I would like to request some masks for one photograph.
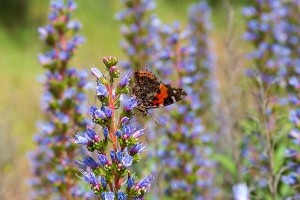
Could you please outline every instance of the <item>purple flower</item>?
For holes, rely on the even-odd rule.
[[[136,186],[140,189],[142,189],[146,191],[148,191],[150,188],[152,182],[154,178],[153,175],[148,175],[148,176],[144,178],[140,181],[138,182]]]
[[[67,3],[67,8],[71,11],[75,10],[77,7],[76,3],[72,0],[68,0]]]
[[[99,79],[104,76],[103,75],[97,68],[96,68],[92,68],[91,70],[91,74],[98,79]]]
[[[132,72],[130,72],[124,76],[119,83],[120,88],[121,87],[126,87],[124,86],[128,85],[132,75]]]
[[[136,131],[132,134],[132,137],[137,138],[138,138],[144,134],[145,129],[141,129]]]
[[[121,120],[122,124],[127,124],[130,120],[131,119],[127,117],[123,117]]]
[[[145,150],[146,146],[139,143],[131,147],[129,151],[130,155],[133,155],[138,154]]]
[[[89,140],[86,138],[79,135],[74,135],[73,140],[72,138],[72,142],[73,142],[77,144],[88,145],[89,144]]]
[[[91,128],[87,127],[86,130],[86,132],[85,132],[88,137],[92,140],[96,142],[99,142],[100,140],[98,136]]]
[[[83,172],[83,179],[90,184],[94,186],[96,186],[100,185],[99,181],[98,180],[93,172]]]
[[[53,58],[51,54],[40,54],[38,55],[38,59],[40,63],[40,64],[44,65],[48,65],[52,63],[53,62]]]
[[[95,110],[95,112],[93,113],[93,117],[97,119],[105,119],[106,117],[105,113],[99,109]]]

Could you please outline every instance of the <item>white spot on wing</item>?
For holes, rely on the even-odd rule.
[[[176,100],[174,96],[170,97],[172,98],[173,102],[176,102]]]

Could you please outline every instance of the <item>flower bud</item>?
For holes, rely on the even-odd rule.
[[[106,66],[108,70],[109,69],[113,66],[116,66],[118,62],[118,59],[115,57],[105,57],[103,58],[103,62]]]

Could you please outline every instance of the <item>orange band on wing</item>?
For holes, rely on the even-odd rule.
[[[164,84],[160,84],[159,89],[160,89],[160,93],[157,95],[156,96],[157,99],[153,101],[153,104],[157,106],[164,103],[164,99],[168,97],[168,89]]]

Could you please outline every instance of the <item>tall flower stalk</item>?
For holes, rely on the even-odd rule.
[[[30,153],[34,177],[30,182],[33,188],[33,199],[48,199],[52,198],[67,199],[75,199],[78,197],[82,198],[83,193],[79,194],[77,188],[78,180],[76,177],[77,169],[74,165],[74,159],[77,157],[79,148],[69,141],[73,134],[86,126],[87,122],[84,117],[85,109],[84,104],[85,96],[84,91],[87,81],[87,73],[70,67],[69,63],[79,45],[83,43],[84,38],[76,34],[81,26],[79,22],[71,19],[71,13],[75,10],[76,5],[72,0],[68,0],[66,3],[59,1],[51,1],[50,12],[48,18],[50,23],[38,29],[41,39],[46,43],[47,51],[38,55],[39,63],[45,68],[45,74],[43,80],[44,91],[41,104],[45,116],[44,120],[38,123],[38,132],[34,138],[37,144],[37,149]]]
[[[165,194],[172,199],[212,199],[217,196],[217,191],[213,185],[214,174],[213,174],[214,162],[209,159],[212,150],[210,146],[213,138],[206,127],[209,117],[206,109],[210,109],[211,103],[213,83],[211,73],[213,69],[213,61],[208,37],[209,23],[209,7],[204,1],[191,8],[190,13],[190,23],[188,31],[181,31],[179,24],[176,23],[172,26],[165,26],[160,29],[162,49],[159,51],[158,60],[155,66],[157,71],[160,72],[163,78],[174,76],[178,78],[177,85],[184,88],[188,93],[187,97],[176,105],[170,106],[165,109],[169,109],[170,115],[166,116],[162,114],[161,121],[166,122],[166,127],[159,127],[159,130],[165,133],[161,139],[161,144],[158,148],[158,155],[162,169],[160,170],[165,180],[164,185],[160,186],[165,188]],[[172,82],[173,86],[177,82]]]
[[[296,199],[300,198],[300,193],[299,189],[300,183],[300,170],[299,159],[300,153],[299,149],[300,141],[300,60],[299,56],[300,50],[299,44],[300,38],[300,23],[298,19],[299,15],[300,0],[294,0],[292,1],[288,1],[284,3],[286,11],[286,15],[284,17],[281,21],[281,33],[284,43],[290,51],[289,60],[289,65],[287,65],[287,73],[285,77],[287,89],[288,89],[289,100],[291,109],[290,110],[290,117],[289,119],[292,125],[292,127],[289,133],[289,138],[291,138],[292,143],[286,151],[286,155],[288,160],[287,164],[288,172],[282,177],[282,181],[289,187],[293,188],[295,190],[289,195]]]
[[[287,31],[292,27],[288,25],[288,10],[287,3],[279,0],[273,1],[265,0],[255,2],[253,6],[242,9],[244,14],[248,19],[247,32],[244,37],[255,45],[255,50],[249,55],[253,60],[255,64],[255,68],[248,74],[253,78],[255,86],[255,96],[257,108],[257,117],[252,121],[256,128],[251,136],[247,137],[249,139],[245,146],[247,150],[244,151],[250,158],[251,167],[249,168],[250,182],[252,182],[252,189],[251,193],[265,198],[269,195],[272,199],[276,199],[287,196],[291,190],[284,191],[280,186],[282,175],[291,169],[283,164],[284,158],[281,153],[286,141],[281,137],[286,131],[287,127],[286,118],[282,113],[286,113],[287,109],[285,103],[287,100],[286,95],[286,91],[281,89],[284,85],[286,76],[290,67],[292,62],[291,55],[293,51],[287,44],[289,34]],[[249,151],[249,141],[253,143],[254,139],[256,143],[252,145],[252,152]]]
[[[153,176],[149,175],[138,181],[137,178],[130,168],[135,164],[139,162],[141,158],[141,154],[146,148],[145,144],[140,141],[145,132],[144,128],[138,129],[131,121],[133,114],[133,109],[137,106],[138,100],[134,97],[126,96],[129,92],[129,83],[132,73],[127,74],[116,84],[116,80],[120,75],[117,65],[118,61],[115,57],[103,57],[103,63],[105,64],[108,77],[104,76],[97,68],[92,68],[92,74],[96,77],[97,81],[96,94],[100,104],[99,106],[90,106],[91,115],[95,124],[100,126],[102,130],[102,136],[98,135],[92,128],[87,127],[84,135],[75,135],[74,142],[83,145],[91,153],[81,161],[77,161],[82,165],[82,178],[89,183],[93,192],[103,200],[112,200],[116,199],[120,200],[143,199],[150,188]]]
[[[117,19],[122,22],[121,28],[121,32],[124,38],[121,42],[121,46],[124,50],[128,58],[128,60],[122,63],[126,68],[130,68],[134,70],[140,69],[146,67],[150,65],[152,60],[151,56],[154,52],[155,45],[156,31],[156,27],[159,23],[158,19],[152,13],[155,7],[155,0],[121,0],[124,6],[124,10],[120,11],[117,15]]]

